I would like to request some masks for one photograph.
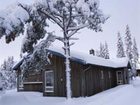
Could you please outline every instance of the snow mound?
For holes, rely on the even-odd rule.
[[[138,87],[140,87],[140,77],[138,77],[134,78],[134,80],[132,82],[133,86]]]
[[[14,94],[14,92],[9,92],[11,93],[7,93],[2,96],[0,100],[0,105],[28,105],[29,103],[28,99],[27,98],[22,96],[18,94]]]
[[[105,91],[97,94],[90,97],[87,97],[73,98],[69,100],[66,100],[66,98],[58,97],[44,97],[43,98],[42,93],[36,92],[22,92],[10,91],[6,92],[3,96],[0,97],[0,105],[140,105],[139,103],[140,91],[140,85],[134,86],[133,84],[130,84],[126,85],[121,85],[111,89]],[[133,80],[134,85],[135,84],[140,83],[140,77],[138,77]]]

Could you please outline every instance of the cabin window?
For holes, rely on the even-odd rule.
[[[54,92],[54,74],[53,70],[48,70],[50,71],[45,71],[45,92]]]
[[[123,82],[122,71],[117,71],[117,83],[118,85],[123,84]]]
[[[18,80],[19,78],[19,88],[23,88],[23,75],[20,74]]]
[[[104,79],[104,74],[102,70],[101,73],[101,79]]]
[[[111,73],[112,72],[108,71],[109,80],[111,77]]]

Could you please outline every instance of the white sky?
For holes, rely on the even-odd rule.
[[[116,55],[116,50],[117,34],[119,30],[123,38],[125,34],[125,28],[128,23],[129,26],[131,31],[132,37],[133,35],[136,39],[139,50],[140,48],[140,38],[139,33],[140,35],[140,28],[139,30],[140,24],[140,0],[100,0],[100,7],[103,11],[106,14],[111,16],[103,26],[103,30],[105,31],[98,33],[96,33],[90,30],[85,29],[81,31],[75,36],[79,38],[78,42],[77,40],[75,44],[75,45],[72,46],[72,50],[79,50],[77,51],[88,53],[89,49],[93,48],[94,49],[99,49],[100,42],[104,43],[106,40],[108,42],[111,57],[115,57]],[[2,63],[4,59],[5,59],[9,56],[14,56],[16,60],[18,60],[21,46],[22,38],[24,36],[17,38],[16,41],[13,42],[9,44],[5,44],[5,41],[3,37],[0,41],[0,64]],[[29,3],[33,0],[0,0],[0,9],[7,8],[5,7],[11,4],[16,2],[14,1],[26,2],[24,3]],[[59,29],[55,26],[50,27],[50,30],[58,30],[55,32],[58,36],[58,34],[61,34]],[[53,45],[56,46],[61,46],[63,45],[57,42]]]

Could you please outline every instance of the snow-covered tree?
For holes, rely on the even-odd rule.
[[[118,32],[118,34],[117,39],[118,37],[117,46],[117,57],[120,58],[125,57],[124,47],[121,35],[120,36],[120,32]]]
[[[125,38],[126,50],[126,54],[129,60],[131,61],[133,59],[132,46],[132,41],[131,34],[128,24],[126,27],[126,33],[124,34],[126,34]]]
[[[99,57],[105,58],[105,47],[101,42],[100,44],[100,56]]]
[[[136,67],[138,62],[139,56],[137,45],[135,38],[133,40],[133,58],[135,66],[136,69]]]
[[[3,77],[3,89],[11,89],[16,88],[16,74],[14,70],[12,68],[15,63],[14,58],[12,57],[8,57],[8,59],[4,61],[5,62],[1,65],[0,70],[1,73]]]
[[[0,90],[1,92],[4,88],[3,83],[4,85],[4,81],[5,79],[1,70],[0,71]]]
[[[128,24],[126,27],[126,33],[124,34],[126,34],[125,38],[126,50],[126,54],[130,62],[132,68],[130,72],[131,72],[132,76],[131,74],[131,78],[136,75],[136,68],[135,63],[133,57],[133,45],[131,35],[131,34]]]
[[[87,28],[97,32],[102,30],[101,25],[106,21],[107,17],[104,16],[102,12],[99,8],[99,1],[97,0],[36,0],[34,4],[31,5],[19,4],[15,6],[11,9],[7,11],[4,11],[4,13],[0,13],[0,37],[4,36],[5,34],[6,38],[6,42],[8,43],[13,40],[23,32],[27,30],[27,34],[23,44],[22,51],[24,52],[33,53],[35,44],[37,44],[38,40],[39,40],[45,37],[46,33],[48,33],[49,32],[45,31],[45,27],[49,25],[48,21],[58,25],[61,29],[63,33],[63,37],[55,37],[59,40],[64,43],[64,49],[66,61],[65,63],[66,65],[66,82],[67,98],[71,98],[71,83],[70,79],[71,75],[70,63],[69,58],[70,60],[70,44],[71,46],[70,40],[73,40],[72,36],[74,35],[80,30],[84,28]]]
[[[109,59],[110,58],[109,55],[109,51],[107,42],[105,42],[105,59]]]
[[[52,36],[48,35],[47,39],[43,40],[37,45],[34,47],[33,53],[28,55],[24,57],[24,60],[21,66],[20,66],[24,73],[24,76],[27,76],[29,72],[32,72],[32,70],[36,70],[36,72],[38,72],[42,70],[45,70],[46,69],[46,65],[51,63],[49,60],[48,55],[49,57],[49,53],[48,50],[45,49],[48,48],[53,41],[55,40],[55,35],[54,37],[51,35]]]
[[[105,44],[100,43],[100,47],[99,52],[97,49],[96,54],[96,56],[101,57],[107,59],[109,59],[109,51],[108,46],[106,41]]]

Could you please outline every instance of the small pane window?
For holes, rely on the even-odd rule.
[[[48,70],[50,71],[45,71],[45,91],[48,92],[54,92],[54,75],[53,70]]]

